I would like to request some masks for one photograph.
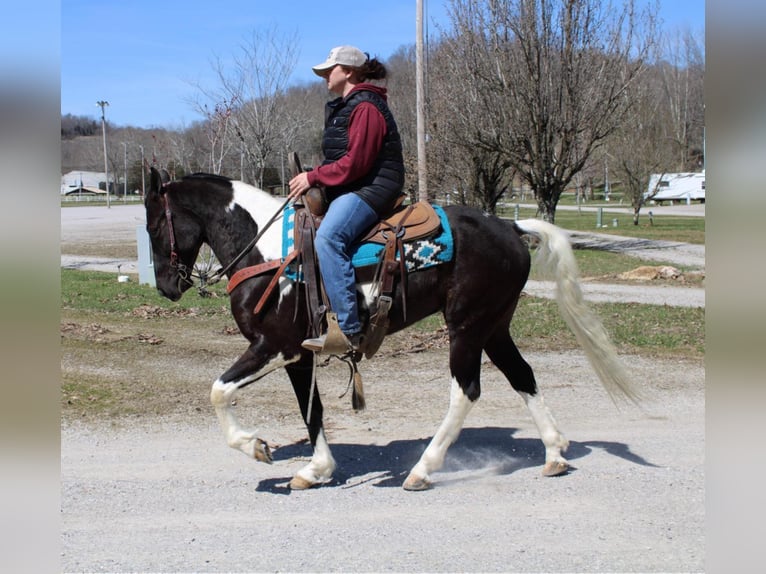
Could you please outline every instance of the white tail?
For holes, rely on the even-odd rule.
[[[544,277],[556,280],[556,299],[562,316],[575,335],[605,389],[616,404],[618,397],[626,398],[638,404],[642,396],[634,387],[601,321],[590,309],[584,299],[580,288],[578,267],[567,234],[561,229],[545,221],[534,219],[527,219],[514,222],[521,231],[535,236],[541,241],[533,261]]]

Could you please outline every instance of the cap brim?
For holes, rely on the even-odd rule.
[[[326,61],[311,68],[316,75],[320,76],[324,75],[322,74],[336,65],[335,62]]]

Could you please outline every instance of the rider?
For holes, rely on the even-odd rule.
[[[300,173],[291,179],[289,198],[295,199],[314,186],[322,186],[330,205],[317,231],[315,243],[322,278],[332,311],[336,313],[339,326],[350,349],[359,350],[362,337],[362,326],[359,320],[354,272],[350,252],[352,245],[377,221],[391,213],[398,199],[403,195],[404,171],[401,142],[396,123],[388,107],[386,88],[367,82],[385,78],[388,72],[383,64],[352,46],[341,46],[331,49],[327,60],[311,68],[315,73],[326,80],[329,91],[338,96],[326,104],[322,149],[325,157],[321,165],[310,171]],[[304,340],[303,347],[316,352],[324,351],[327,333],[318,338]]]

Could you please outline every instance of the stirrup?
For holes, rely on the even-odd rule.
[[[342,355],[351,352],[355,352],[359,351],[359,341],[351,342],[339,327],[336,314],[331,311],[326,314],[328,325],[327,333],[316,338],[305,339],[300,345],[306,349],[319,354],[333,354]]]

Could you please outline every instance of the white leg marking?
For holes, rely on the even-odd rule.
[[[457,438],[463,426],[465,420],[474,403],[466,396],[454,377],[451,388],[449,409],[445,418],[420,459],[410,472],[410,476],[414,475],[425,481],[429,481],[431,473],[441,468],[448,448]]]
[[[297,476],[305,480],[312,485],[316,484],[325,483],[331,480],[334,471],[336,467],[336,463],[332,455],[323,429],[320,429],[314,449],[312,457],[310,462],[296,473]]]
[[[233,448],[241,451],[251,458],[255,458],[259,460],[264,460],[269,458],[262,441],[256,436],[257,430],[247,431],[241,427],[233,412],[232,404],[238,387],[237,383],[224,383],[217,379],[211,390],[211,401],[218,418],[228,445]]]
[[[538,429],[546,450],[546,463],[559,462],[566,464],[566,460],[562,457],[561,453],[567,449],[569,442],[558,429],[554,417],[546,405],[540,392],[535,395],[531,395],[524,392],[519,392],[526,404]]]
[[[228,445],[233,448],[241,451],[248,456],[264,462],[270,462],[271,457],[265,442],[256,436],[257,430],[246,430],[242,428],[233,411],[233,403],[236,393],[241,386],[270,372],[298,360],[299,356],[287,361],[281,354],[265,365],[263,369],[242,380],[225,383],[220,380],[216,380],[212,387],[210,399],[218,418]]]

